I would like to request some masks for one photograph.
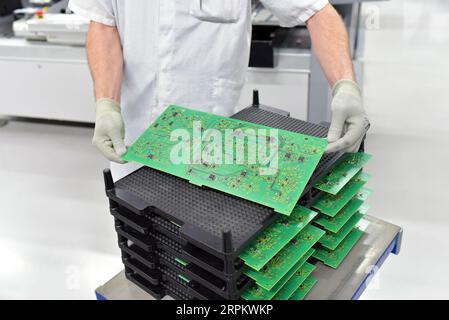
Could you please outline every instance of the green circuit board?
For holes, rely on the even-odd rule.
[[[302,300],[309,294],[312,289],[316,284],[318,282],[317,279],[312,276],[311,276],[305,280],[303,284],[299,287],[297,291],[296,290],[292,296],[291,296],[289,300],[295,300],[297,301]]]
[[[356,213],[355,215],[351,217],[349,221],[344,225],[338,233],[327,232],[320,240],[319,243],[324,247],[330,250],[335,250],[341,243],[357,225],[364,216],[364,215],[360,213]]]
[[[314,253],[313,257],[321,261],[326,265],[332,268],[337,269],[360,239],[363,236],[364,232],[358,229],[354,229],[337,248],[336,250],[329,250],[325,248],[320,248]]]
[[[129,149],[122,159],[129,162],[136,162],[187,180],[198,186],[205,186],[267,206],[282,214],[290,215],[324,153],[328,143],[328,140],[282,130],[278,130],[256,124],[214,115],[177,106],[170,106],[144,133]]]
[[[309,263],[307,263],[297,271],[293,276],[275,296],[273,299],[276,300],[287,300],[299,289],[300,285],[304,283],[304,282],[312,273],[316,268],[315,266]]]
[[[370,196],[372,195],[373,191],[372,189],[367,188],[363,188],[357,193],[356,198],[363,201],[367,201]]]
[[[315,223],[319,225],[324,227],[325,229],[334,233],[338,233],[341,229],[359,209],[364,203],[360,200],[356,199],[352,199],[335,217],[331,217],[324,215],[319,216],[319,218],[315,220]]]
[[[370,209],[370,206],[369,205],[364,203],[358,210],[358,212],[364,215],[367,214]]]
[[[276,295],[272,291],[268,291],[259,286],[255,284],[241,294],[241,298],[248,301],[265,301],[270,300]]]
[[[370,175],[360,172],[336,195],[325,193],[314,203],[313,208],[318,210],[322,213],[331,217],[333,217],[339,213],[348,203],[351,199],[355,197],[361,190],[363,186],[367,183],[370,178]]]
[[[335,168],[324,178],[315,185],[315,188],[331,194],[335,195],[340,192],[347,183],[365,166],[372,157],[372,156],[365,153],[351,153],[345,155]]]
[[[261,235],[254,241],[250,244],[239,257],[246,262],[244,263],[258,272],[302,230],[318,215],[318,213],[304,207],[297,205],[290,216],[282,216],[276,220],[277,221],[263,231]]]
[[[275,294],[273,296],[279,292],[282,288],[291,278],[298,270],[304,266],[306,262],[310,259],[315,251],[315,249],[310,249],[297,263],[293,268],[291,268],[287,274],[270,290],[270,291]]]
[[[274,297],[284,286],[300,268],[304,266],[307,260],[312,256],[315,251],[316,250],[312,249],[302,258],[298,262],[271,290],[267,290],[263,288],[256,284],[255,284],[244,292],[242,295],[243,298],[247,300],[270,300],[274,298]]]
[[[245,273],[247,276],[255,280],[257,284],[266,290],[272,290],[275,285],[297,264],[299,260],[305,256],[309,251],[319,240],[325,233],[324,231],[311,225],[309,225],[302,230],[299,235],[292,240],[272,259],[260,271],[256,271],[248,267],[246,268]]]

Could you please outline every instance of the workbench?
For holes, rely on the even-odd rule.
[[[361,296],[367,287],[370,281],[383,264],[390,254],[398,255],[401,249],[402,235],[402,228],[371,216],[366,216],[365,219],[368,224],[363,237],[352,250],[340,267],[336,270],[330,268],[320,263],[317,264],[317,268],[313,275],[317,278],[318,282],[306,298],[308,300],[356,300]],[[155,300],[150,295],[126,279],[123,270],[107,283],[99,287],[95,292],[96,296],[98,300]],[[169,297],[165,297],[164,300],[173,300]]]

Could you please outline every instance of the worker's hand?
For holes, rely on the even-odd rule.
[[[97,101],[96,108],[96,122],[93,143],[103,154],[108,160],[122,164],[126,163],[121,158],[127,151],[124,141],[125,128],[123,119],[121,113],[120,105],[115,101],[108,99],[101,99]]]
[[[331,107],[332,115],[332,119],[328,137],[329,145],[327,149],[327,153],[331,153],[340,151],[353,152],[357,152],[371,124],[363,107],[361,90],[357,84],[350,80],[341,80],[334,85],[333,92],[333,98]]]

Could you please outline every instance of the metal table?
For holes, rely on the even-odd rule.
[[[366,216],[365,219],[368,223],[366,228],[364,236],[352,250],[341,266],[336,270],[330,268],[320,263],[314,273],[314,275],[319,281],[307,297],[308,300],[323,300],[327,299],[334,300],[354,300],[360,297],[375,274],[380,268],[388,256],[392,253],[398,255],[400,251],[402,238],[402,228],[370,216]],[[126,279],[123,271],[95,291],[98,300],[154,300],[153,297]],[[172,300],[169,296],[163,300]]]

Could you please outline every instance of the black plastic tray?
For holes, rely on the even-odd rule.
[[[165,287],[163,284],[156,286],[153,285],[140,276],[131,269],[126,267],[125,272],[126,278],[148,293],[153,297],[158,300],[163,299],[166,295],[170,295],[174,293],[171,292],[167,292]],[[185,299],[181,297],[180,297],[179,299]],[[189,300],[191,299],[186,299]]]
[[[147,261],[143,264],[139,255],[131,250],[123,254],[123,260],[125,267],[127,278],[129,279],[157,299],[161,299],[167,294],[175,298],[185,300],[192,300],[196,299],[207,300],[225,300],[238,299],[240,294],[233,297],[226,297],[219,295],[214,291],[205,286],[185,273],[185,269],[180,265],[175,265],[172,257],[167,253],[160,251],[155,255],[158,257],[155,261]],[[183,276],[191,280],[187,283],[179,277]],[[155,266],[155,270],[147,266],[150,264]],[[153,278],[156,274],[157,278]]]
[[[138,275],[153,285],[158,285],[160,280],[160,275],[156,270],[161,264],[176,270],[179,274],[195,281],[224,299],[230,300],[238,298],[253,282],[252,280],[241,273],[237,274],[232,278],[221,278],[217,276],[217,272],[211,272],[187,260],[184,260],[183,250],[182,246],[175,240],[168,237],[156,231],[145,233],[138,227],[131,217],[125,219],[119,214],[115,214],[116,222],[116,228],[119,238],[119,247],[121,248],[123,261],[126,266],[133,269]],[[183,265],[176,260],[176,258],[183,259],[187,264]],[[132,222],[128,225],[124,220]]]
[[[215,275],[219,278],[225,281],[237,280],[243,274],[243,261],[239,259],[236,260],[233,274],[227,274],[223,272],[224,265],[224,261],[209,253],[185,242],[179,234],[178,227],[153,213],[149,213],[144,218],[123,207],[119,206],[115,208],[111,208],[111,214],[118,220],[132,227],[138,234],[135,233],[131,234],[133,242],[137,243],[148,253],[155,249],[160,247],[186,262],[193,264]],[[149,235],[152,230],[162,235],[157,237],[156,242],[149,240],[154,238],[156,233],[153,233],[152,237],[143,237],[143,235]],[[121,229],[117,230],[118,234],[123,233]]]

